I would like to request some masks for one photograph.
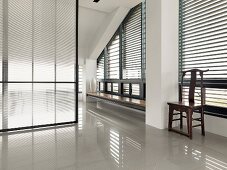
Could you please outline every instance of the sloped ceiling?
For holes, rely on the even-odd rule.
[[[119,7],[131,8],[135,6],[137,4],[141,2],[141,0],[101,0],[97,3],[94,3],[93,0],[81,0],[80,2],[80,6],[95,10],[97,10],[103,12],[110,13],[117,9]]]
[[[97,35],[100,35],[108,30],[106,30],[107,25],[106,24],[113,14],[114,13],[120,8],[125,8],[129,10],[130,9],[142,1],[140,0],[102,0],[98,3],[94,3],[93,0],[80,0],[79,17],[79,56],[80,60],[82,60],[89,57],[90,54],[93,53],[94,47],[94,43],[98,42],[97,41]],[[119,26],[122,21],[122,18],[126,17],[124,16],[119,16],[119,22],[115,22],[116,28]],[[123,14],[119,14],[121,15],[125,15],[124,12]],[[100,45],[101,44],[97,44],[97,46]],[[105,47],[101,47],[99,48],[103,48]],[[105,24],[105,29],[104,27]]]

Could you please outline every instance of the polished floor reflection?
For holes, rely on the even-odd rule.
[[[134,111],[119,107],[117,108],[112,105],[98,102],[90,102],[86,104],[79,103],[79,123],[76,125],[21,132],[16,132],[0,135],[0,169],[5,170],[46,170],[59,169],[104,170],[118,169],[139,170],[209,170],[227,170],[227,138],[222,137],[212,134],[207,133],[205,138],[200,135],[199,131],[194,133],[194,139],[190,140],[183,136],[163,130],[158,130],[144,124],[144,116],[142,112],[138,113]]]

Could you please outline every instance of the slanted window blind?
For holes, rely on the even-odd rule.
[[[122,51],[123,59],[123,79],[139,79],[141,78],[142,62],[142,15],[142,3],[134,8],[126,19],[123,24],[123,31],[122,35],[123,53]]]
[[[97,61],[97,79],[100,80],[104,79],[104,73],[105,75],[104,70],[104,59],[105,55],[104,52],[102,52]]]
[[[107,78],[110,79],[119,79],[119,68],[120,70],[119,63],[120,47],[120,45],[119,34],[116,34],[113,38],[111,42],[108,44],[107,49],[106,65],[107,69]]]
[[[202,69],[209,69],[210,71],[205,73],[204,77],[205,81],[206,93],[206,104],[211,106],[222,107],[227,107],[227,78],[227,12],[227,2],[224,0],[195,1],[185,0],[181,0],[180,3],[179,30],[179,74],[181,71],[195,68]]]
[[[146,55],[146,5],[145,1],[144,1],[131,9],[109,42],[100,55],[97,60],[97,90],[100,91],[117,94],[130,97],[144,99],[145,97],[145,86],[140,84],[145,84]],[[103,82],[103,90],[101,90],[101,82]],[[138,85],[136,86],[132,86],[132,83]],[[113,83],[110,87],[109,83]],[[116,82],[118,85],[114,86]]]

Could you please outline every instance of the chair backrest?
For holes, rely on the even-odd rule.
[[[200,81],[201,97],[200,95],[201,99],[201,105],[204,105],[205,101],[205,90],[203,84],[203,73],[208,71],[210,70],[204,70],[194,69],[190,69],[192,70],[183,71],[182,74],[181,83],[179,89],[179,101],[183,102],[182,101],[183,90],[184,82],[184,78],[187,73],[191,73],[190,74],[191,77],[190,77],[188,98],[188,102],[191,103],[195,103],[195,90],[197,83],[196,85],[197,81],[197,73],[199,73],[200,77]]]

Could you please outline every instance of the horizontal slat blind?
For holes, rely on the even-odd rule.
[[[112,83],[107,83],[107,91],[110,92],[112,91]]]
[[[107,72],[107,78],[110,79],[119,79],[119,68],[120,70],[119,63],[120,47],[120,45],[119,34],[118,34],[114,36],[112,40],[107,47],[107,56],[106,60]]]
[[[97,61],[97,79],[99,80],[104,79],[104,56],[105,56],[104,52],[102,52]]]
[[[124,84],[123,87],[123,92],[124,94],[128,94],[129,96],[130,92],[130,84]]]
[[[32,1],[28,0],[21,0],[20,3],[16,0],[9,0],[8,3],[8,80],[11,81],[32,81],[32,48],[33,36],[32,29],[33,31],[32,23],[33,25],[32,8]]]
[[[82,92],[83,82],[83,66],[79,65],[79,79],[78,83],[79,87],[79,92]]]
[[[209,69],[209,71],[204,74],[205,85],[209,84],[211,88],[206,88],[206,105],[227,107],[227,92],[225,88],[227,83],[226,79],[227,77],[227,0],[206,0],[194,1],[184,0],[180,2],[180,20],[179,31],[180,31],[179,38],[179,57],[180,55],[179,64],[180,71],[196,68],[201,69]]]
[[[123,41],[123,53],[122,51],[123,59],[123,79],[140,79],[141,77],[141,68],[142,62],[141,64],[142,58],[142,22],[141,18],[142,16],[141,12],[142,12],[141,8],[141,4],[137,6],[131,11],[130,17],[126,18],[126,19],[123,24]]]
[[[146,56],[146,3],[142,2],[130,10],[128,14],[123,21],[100,55],[97,60],[97,90],[99,91],[117,94],[134,98],[138,98],[143,99],[145,98],[145,86],[140,85],[145,83]],[[131,86],[135,83],[136,85]]]
[[[3,77],[3,82],[0,84],[2,97],[0,94],[1,101],[0,104],[1,108],[0,115],[0,131],[15,130],[10,128],[29,128],[32,126],[46,126],[58,123],[67,123],[76,121],[76,110],[77,100],[75,92],[75,84],[77,84],[75,77],[75,66],[77,61],[76,56],[77,46],[76,42],[78,30],[77,19],[77,0],[69,0],[65,1],[55,0],[0,0],[0,78]]]
[[[1,32],[0,37],[0,81],[2,81],[2,63],[3,55],[2,57],[3,51],[3,1],[0,1],[0,34]],[[1,118],[0,120],[1,122]]]
[[[145,0],[142,4],[142,64],[141,62],[142,66],[142,78],[145,79],[146,77],[146,2]]]
[[[118,83],[113,83],[113,91],[114,93],[118,93]]]
[[[132,95],[139,96],[140,94],[140,88],[139,84],[132,84]]]

